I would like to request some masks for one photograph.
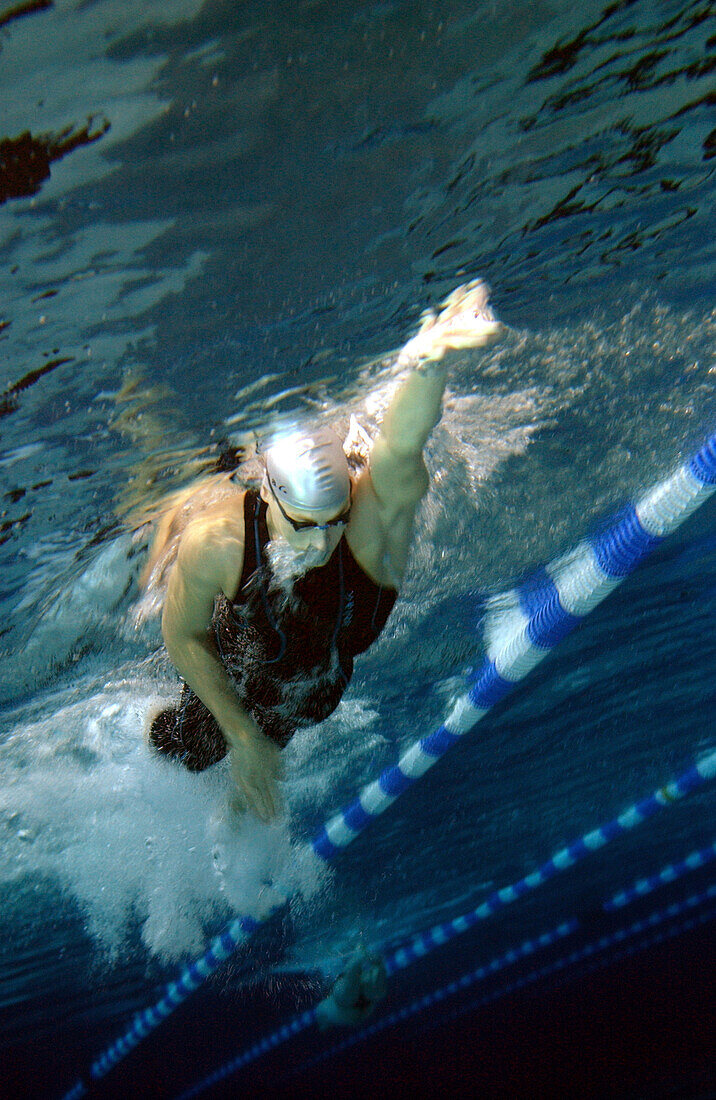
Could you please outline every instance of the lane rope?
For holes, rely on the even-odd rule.
[[[594,964],[589,969],[611,965],[675,935],[679,935],[716,917],[716,908],[712,907],[702,914],[695,916],[676,926],[617,952],[609,953],[613,947],[622,947],[626,941],[694,910],[716,898],[716,883],[703,892],[694,894],[682,901],[669,906],[569,953],[437,1020],[421,1030],[420,1034],[445,1025],[460,1017],[477,1011],[504,997],[586,961]],[[328,1049],[295,1067],[285,1079],[295,1077],[391,1027],[400,1025],[410,1018],[436,1006],[448,997],[458,993],[531,955],[539,941],[527,941],[494,959],[487,965],[468,972],[449,984],[415,1000],[358,1032],[353,1033]],[[560,940],[555,928],[551,933],[550,945]],[[197,1094],[192,1091],[181,1095],[181,1100]],[[604,956],[595,963],[595,956]]]
[[[537,870],[513,885],[493,893],[482,903],[468,912],[411,937],[404,945],[388,953],[383,959],[388,977],[410,966],[486,919],[508,904],[552,879],[557,872],[565,870],[590,852],[598,849],[686,795],[703,786],[716,775],[716,749],[695,766],[701,779],[694,784],[692,768],[667,785],[671,795],[664,799],[662,786],[649,797],[630,807],[616,818],[557,852]],[[253,1062],[317,1023],[317,1006],[313,1006],[264,1037],[208,1075],[181,1095],[180,1100],[188,1100]],[[645,894],[707,864],[709,849],[704,849],[642,881],[650,884],[648,890],[631,887],[613,896],[624,899],[620,905],[630,904]],[[576,930],[580,923],[574,918],[509,952],[501,958],[512,961],[546,947]],[[493,961],[485,967],[478,968],[481,976],[487,976],[504,965]],[[615,909],[611,899],[602,905],[605,910]],[[564,854],[572,851],[576,857],[568,860]],[[452,983],[447,989],[453,992],[459,988]],[[371,1031],[362,1029],[360,1035],[368,1035]],[[716,842],[713,851],[716,856]]]
[[[385,769],[376,780],[366,785],[350,804],[328,820],[309,847],[327,863],[359,836],[365,827],[390,806],[468,732],[521,680],[660,543],[716,491],[716,432],[688,462],[618,514],[613,524],[581,544],[569,555],[548,566],[518,590],[524,619],[497,654],[489,656],[472,677],[472,687],[458,699],[444,723],[433,733],[416,741],[400,758],[397,764]],[[249,915],[235,917],[212,941],[203,954],[183,968],[177,979],[169,983],[157,1003],[136,1014],[125,1031],[100,1054],[90,1067],[90,1078],[99,1081],[184,1002],[212,973],[287,902],[286,894],[277,882],[275,903],[269,907],[260,921]],[[80,1079],[62,1100],[77,1100],[87,1089]]]
[[[632,886],[613,895],[603,906],[605,912],[614,911],[650,893],[661,886],[675,881],[687,874],[708,864],[716,858],[716,840],[711,845],[693,852],[682,860],[668,865],[654,875],[637,880]]]

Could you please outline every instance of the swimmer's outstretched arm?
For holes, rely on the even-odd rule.
[[[503,328],[489,307],[487,287],[481,281],[476,280],[456,288],[444,301],[438,313],[430,310],[424,314],[418,333],[408,341],[398,353],[397,366],[411,370],[396,392],[383,420],[380,436],[394,454],[417,457],[421,455],[430,433],[440,418],[446,371],[442,361],[446,352],[482,346],[493,341]]]
[[[447,374],[443,362],[446,351],[481,346],[493,341],[503,329],[489,307],[486,286],[476,281],[460,286],[448,296],[438,313],[430,311],[424,315],[419,332],[398,352],[397,365],[407,370],[391,401],[372,449],[368,468],[358,479],[354,494],[354,506],[348,538],[353,553],[361,566],[379,583],[399,587],[407,562],[416,507],[428,489],[429,478],[423,459],[423,450],[431,432],[440,419]]]
[[[215,599],[221,592],[232,593],[243,562],[243,531],[229,518],[223,520],[215,515],[207,519],[197,518],[185,529],[170,577],[162,617],[162,632],[169,656],[182,677],[216,719],[228,743],[232,777],[252,810],[263,822],[272,819],[279,811],[280,799],[276,781],[280,776],[280,758],[278,748],[264,736],[254,721],[241,705],[233,685],[216,652],[209,630]]]

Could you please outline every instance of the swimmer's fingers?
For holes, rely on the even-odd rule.
[[[468,310],[475,312],[482,312],[488,307],[489,293],[487,285],[479,278],[457,287],[444,299],[439,314],[440,318],[446,318]]]
[[[255,784],[253,788],[249,783],[242,783],[242,789],[251,809],[258,819],[266,825],[279,815],[280,803],[277,792],[272,791],[271,787],[259,787]]]
[[[283,776],[283,769],[279,751],[275,745],[263,738],[261,742],[262,769],[253,777],[257,801],[257,809],[258,815],[262,821],[269,821],[278,816],[282,808],[282,802],[277,782]]]
[[[433,338],[431,354],[432,358],[440,358],[449,350],[461,350],[484,346],[496,340],[505,329],[500,322],[481,319],[470,323],[464,327],[452,327],[447,331],[437,331]]]
[[[421,332],[407,348],[414,352],[417,359],[440,360],[448,350],[463,350],[483,346],[496,340],[504,330],[504,326],[493,318],[462,318],[444,323],[439,321],[427,332]]]
[[[275,786],[271,784],[264,784],[251,786],[244,784],[243,789],[254,813],[262,822],[267,823],[277,817],[281,808],[281,799]]]
[[[281,808],[281,798],[276,784],[268,775],[253,775],[243,779],[242,787],[251,807],[262,822],[266,823],[278,816]]]
[[[456,348],[477,346],[497,337],[505,328],[489,311],[485,313],[474,314],[469,311],[453,316],[439,319],[431,334],[432,342],[445,347]]]
[[[496,318],[489,305],[487,288],[481,281],[476,280],[456,289],[447,297],[440,312],[427,332],[436,350],[459,350],[483,345],[494,339],[503,331],[504,327]]]

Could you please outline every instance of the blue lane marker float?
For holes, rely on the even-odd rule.
[[[631,806],[613,820],[586,834],[561,849],[537,869],[513,884],[494,892],[471,912],[452,921],[444,922],[434,928],[415,937],[385,960],[388,975],[406,967],[418,957],[441,945],[481,920],[486,919],[527,893],[546,883],[558,873],[577,863],[590,852],[604,846],[612,840],[647,820],[673,800],[683,797],[702,786],[716,776],[716,749],[670,783],[660,788],[650,796]],[[669,881],[666,870],[655,877],[664,882]],[[683,873],[690,869],[696,857],[692,855]],[[629,901],[640,896],[633,887]]]
[[[613,964],[646,948],[689,930],[716,917],[716,908],[711,904],[716,897],[716,883],[706,890],[692,895],[661,910],[653,912],[648,916],[584,946],[532,972],[524,977],[457,1011],[452,1018],[474,1011],[502,997],[518,991],[528,985],[555,975],[583,962],[589,962],[588,971]],[[667,922],[673,921],[687,913],[691,913],[708,903],[710,907],[702,913],[690,917],[685,921],[655,935],[649,935],[638,943],[624,946],[626,940],[642,935]],[[569,980],[571,975],[566,975],[564,980]]]
[[[614,911],[652,892],[659,887],[676,881],[685,875],[706,865],[716,859],[716,840],[711,845],[693,852],[682,860],[668,865],[654,875],[637,880],[632,886],[615,894],[612,898],[605,902],[603,907],[605,911]]]
[[[181,1094],[178,1100],[190,1100],[259,1058],[263,1052],[262,1043],[258,1041],[241,1054],[223,1065],[186,1091]],[[529,955],[554,943],[572,933],[578,926],[578,922],[574,920],[561,923],[557,928],[543,934],[535,940],[527,941],[509,953],[510,957],[503,965]],[[375,1025],[359,1030],[350,1037],[349,1044],[357,1043],[371,1036],[377,1030],[383,1030],[404,1017],[404,1013],[410,1014],[410,1010],[404,1009],[383,1018]],[[464,976],[463,978],[421,999],[416,1004],[426,1008],[470,983]],[[476,981],[493,973],[503,964],[494,960],[489,964],[474,971],[472,980]],[[321,1054],[317,1060],[322,1060],[343,1049],[346,1044],[340,1043]],[[315,1008],[303,1015],[312,1017],[305,1026],[315,1023]],[[275,1032],[274,1036],[282,1035],[290,1026]]]
[[[616,818],[557,852],[537,870],[514,884],[493,893],[482,903],[466,913],[417,934],[383,958],[388,977],[418,961],[529,891],[537,888],[588,854],[650,818],[656,811],[689,794],[716,776],[716,749],[693,767],[649,797],[630,807]],[[179,1100],[188,1100],[255,1061],[268,1051],[317,1023],[317,1009],[313,1006],[223,1065],[182,1094]],[[646,893],[708,863],[710,849],[704,849],[665,869],[647,880],[650,889],[632,887],[615,895],[622,905],[629,904]],[[502,959],[513,962],[553,943],[579,928],[578,920],[570,920],[508,952]],[[493,961],[459,980],[463,986],[488,976],[506,963]],[[462,986],[452,984],[432,996],[441,1000]],[[611,899],[602,905],[605,910],[616,908]],[[365,1038],[372,1033],[370,1027],[357,1033]],[[380,1020],[379,1030],[391,1025]],[[699,777],[699,783],[694,783],[694,773]],[[712,852],[716,856],[716,842]]]
[[[652,929],[713,901],[716,896],[716,884],[705,891],[689,897],[649,916],[557,959],[441,1018],[427,1027],[424,1031],[445,1026],[448,1022],[487,1006],[530,985],[565,971],[584,961],[592,962],[590,969],[612,964],[673,936],[681,934],[716,917],[716,907],[655,935]],[[297,1076],[373,1037],[381,1032],[442,1003],[447,997],[452,996],[526,958],[543,945],[541,936],[537,941],[528,941],[509,950],[485,966],[470,971],[454,981],[418,999],[351,1035],[295,1067],[283,1080]],[[562,938],[558,928],[544,934],[544,946],[551,946]],[[653,933],[638,943],[610,953],[612,948],[623,946],[625,941],[645,933]],[[181,1095],[181,1100],[198,1095],[195,1090]],[[561,927],[571,929],[568,923]]]
[[[456,701],[448,717],[435,732],[415,742],[381,777],[364,787],[353,801],[325,824],[312,844],[315,854],[328,862],[352,842],[369,823],[387,809],[401,793],[421,777],[523,679],[550,651],[639,564],[646,554],[680,526],[716,490],[716,434],[707,441],[696,456],[618,515],[614,523],[595,537],[579,544],[576,549],[540,570],[517,590],[515,601],[520,610],[509,633],[501,639],[498,651],[488,653],[484,663],[470,676],[471,688]]]
[[[545,567],[557,595],[546,585],[549,605],[535,609],[536,601],[526,591],[520,602],[533,610],[505,641],[497,654],[490,655],[472,678],[474,684],[454,705],[447,719],[435,733],[414,743],[385,774],[363,788],[354,801],[324,824],[310,847],[322,860],[330,861],[438,761],[445,752],[475,727],[482,717],[540,662],[560,639],[607,596],[642,559],[651,548],[676,529],[716,491],[716,437],[714,433],[688,462],[619,515],[610,529],[580,544],[571,554]],[[90,1076],[99,1081],[197,989],[229,955],[246,942],[256,928],[276,913],[288,899],[284,897],[258,922],[251,916],[236,917],[211,943],[208,949],[171,982],[158,1002],[135,1017],[129,1027],[91,1065]],[[63,1100],[83,1095],[85,1083],[81,1079],[64,1095]]]

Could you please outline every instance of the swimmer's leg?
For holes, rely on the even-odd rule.
[[[185,683],[179,707],[165,709],[153,717],[147,733],[148,741],[154,750],[175,760],[192,772],[202,771],[224,758],[228,750],[227,744],[219,726],[211,713]]]

